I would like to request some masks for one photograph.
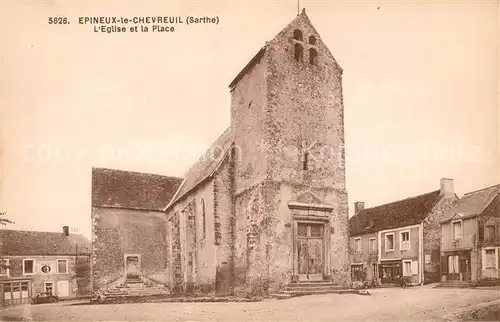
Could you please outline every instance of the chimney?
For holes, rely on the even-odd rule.
[[[69,226],[63,226],[63,232],[64,236],[69,236]]]
[[[449,178],[442,178],[440,181],[440,195],[446,197],[450,197],[454,196],[454,180]]]
[[[365,203],[360,201],[354,203],[354,212],[355,212],[354,214],[356,215],[361,211],[364,209]]]

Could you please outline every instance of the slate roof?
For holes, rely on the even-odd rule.
[[[487,209],[490,204],[493,204],[493,206],[498,205],[498,201],[496,202],[492,202],[499,196],[500,192],[500,185],[496,185],[490,187],[472,192],[466,194],[456,202],[454,206],[447,212],[447,217],[441,222],[447,222],[453,218],[458,216],[462,218],[476,216],[481,214]]]
[[[182,182],[182,178],[171,177],[159,175],[111,169],[99,168],[93,168],[92,173],[92,206],[99,207],[129,208],[136,209],[162,211],[169,203]]]
[[[167,209],[171,208],[180,199],[207,179],[210,178],[219,167],[223,160],[225,155],[230,149],[233,142],[233,138],[231,128],[228,128],[211,146],[193,166],[188,171],[185,176],[185,178]]]
[[[500,193],[498,193],[494,199],[492,201],[485,209],[482,213],[483,216],[488,217],[500,217]]]
[[[14,230],[0,229],[0,255],[20,255],[24,256],[33,255],[72,255],[76,254],[76,244],[78,244],[78,254],[90,254],[90,242],[85,236],[78,234],[71,234],[65,237],[62,232],[52,232],[30,231]]]
[[[434,207],[441,199],[440,190],[432,192],[371,208],[364,209],[350,219],[349,223],[351,236],[359,235],[389,229],[418,224],[422,222],[432,211]]]

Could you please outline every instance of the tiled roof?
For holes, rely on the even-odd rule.
[[[0,255],[69,255],[76,254],[77,249],[76,245],[78,245],[78,254],[90,254],[90,242],[85,236],[78,234],[72,234],[65,236],[62,232],[20,231],[22,230],[10,230],[2,229],[0,232]]]
[[[371,208],[364,209],[350,219],[350,232],[351,236],[357,235],[395,228],[418,224],[422,222],[431,212],[441,198],[440,191],[439,190],[387,204]]]
[[[457,216],[462,217],[467,217],[479,215],[485,210],[500,193],[500,185],[496,185],[490,187],[472,192],[466,194],[456,202],[454,206],[448,211],[447,218],[442,222],[448,221]]]
[[[176,193],[172,201],[168,207],[169,208],[171,207],[185,195],[211,176],[218,168],[223,161],[224,157],[231,147],[233,140],[231,128],[228,128],[211,146],[193,166],[188,171],[179,189]]]
[[[171,177],[159,175],[111,169],[97,168],[93,168],[92,175],[92,205],[98,207],[107,207],[128,208],[150,210],[163,210],[169,203],[182,182],[182,178]]]
[[[498,193],[494,199],[492,201],[485,209],[482,213],[483,216],[490,217],[500,217],[500,193]]]

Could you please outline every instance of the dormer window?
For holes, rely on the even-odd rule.
[[[309,39],[309,44],[311,45],[315,45],[316,43],[316,38],[314,36],[310,36]]]
[[[303,49],[302,45],[298,44],[295,44],[295,60],[301,62],[303,59]]]
[[[294,36],[293,34],[294,39],[301,41],[302,41],[303,37],[302,39],[302,32],[300,30],[296,29],[295,31],[294,29]]]
[[[315,49],[311,48],[309,50],[309,61],[311,65],[317,65],[317,51]]]

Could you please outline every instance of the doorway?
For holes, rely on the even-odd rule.
[[[140,263],[140,255],[125,255],[125,270],[126,278],[129,279],[137,279],[139,278],[141,274]]]
[[[69,297],[69,281],[65,280],[60,280],[58,281],[57,282],[57,296],[60,297]]]
[[[323,280],[324,256],[324,224],[320,223],[303,223],[299,222],[297,225],[297,248],[298,274],[299,280]]]
[[[448,275],[447,280],[460,280],[459,258],[459,256],[457,255],[449,255],[448,258]]]

